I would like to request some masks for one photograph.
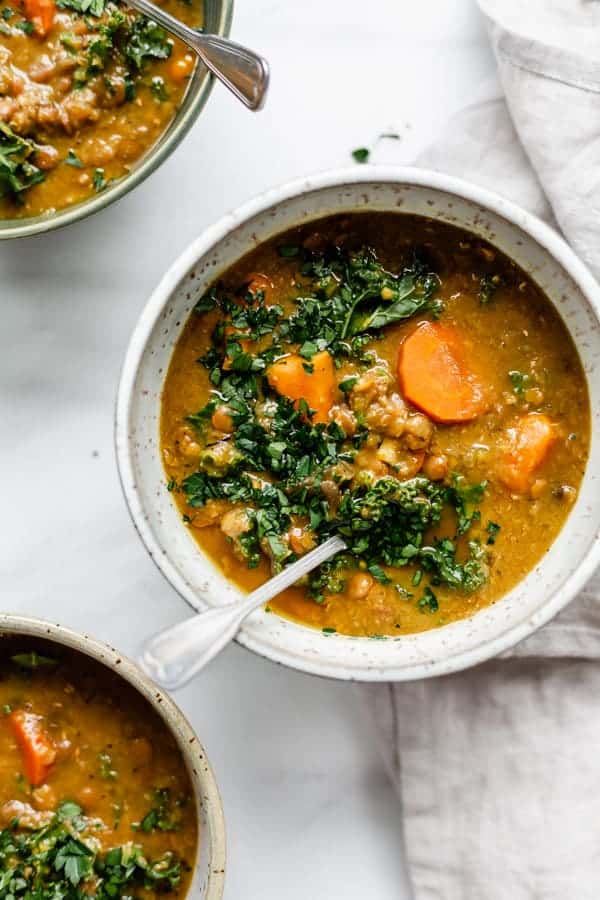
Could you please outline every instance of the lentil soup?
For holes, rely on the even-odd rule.
[[[23,638],[2,637],[0,645],[0,897],[30,897],[76,900],[92,895],[102,900],[117,897],[185,896],[196,857],[197,821],[193,790],[180,753],[167,727],[141,696],[121,678],[90,658],[53,643]]]
[[[396,635],[427,630],[470,615],[501,598],[541,560],[557,536],[577,496],[588,456],[590,419],[587,384],[575,346],[557,311],[533,279],[492,245],[458,228],[416,216],[364,213],[327,218],[286,233],[258,247],[227,272],[198,302],[174,350],[162,396],[161,443],[168,487],[193,538],[229,579],[248,591],[336,531],[345,538],[349,549],[271,602],[270,610],[324,631],[364,636]]]
[[[195,56],[156,23],[111,0],[0,0],[0,218],[10,219],[50,213],[104,190],[111,181],[123,177],[169,126],[181,102],[195,65]],[[159,5],[193,28],[202,25],[201,7],[197,0],[158,0]]]

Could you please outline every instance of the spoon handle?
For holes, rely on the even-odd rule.
[[[142,649],[139,660],[142,667],[157,683],[170,690],[183,686],[234,638],[246,616],[335,554],[345,549],[346,545],[342,538],[334,536],[286,568],[241,601],[206,610],[163,631],[151,638]]]
[[[269,82],[269,69],[266,61],[252,50],[217,35],[204,34],[191,28],[149,0],[124,0],[128,5],[162,25],[166,30],[180,38],[188,46],[195,51],[206,66],[228,89],[250,109],[255,111],[261,108],[265,100]]]

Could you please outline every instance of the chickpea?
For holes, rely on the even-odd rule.
[[[49,145],[41,145],[37,147],[35,155],[35,162],[38,167],[43,170],[49,170],[56,166],[59,160],[59,155],[57,150],[53,147]]]
[[[536,406],[540,406],[544,401],[544,395],[542,391],[537,387],[533,387],[526,390],[524,396],[525,401],[530,404]]]
[[[412,450],[422,449],[428,445],[431,440],[433,433],[433,425],[429,419],[423,414],[417,413],[408,418],[405,428],[405,438],[407,446]]]
[[[364,572],[356,572],[350,579],[347,592],[350,599],[355,600],[364,599],[371,589],[374,583],[372,576]]]
[[[211,421],[213,428],[224,433],[231,433],[235,430],[230,408],[224,405],[216,409],[212,416]]]
[[[312,532],[307,531],[300,527],[294,527],[290,529],[288,536],[289,540],[289,544],[294,553],[300,556],[314,548],[315,542]]]
[[[55,793],[51,786],[47,784],[44,784],[33,790],[31,795],[33,804],[36,809],[44,811],[49,810],[55,810],[57,803],[57,798]]]
[[[351,410],[344,404],[340,404],[333,407],[330,412],[330,419],[339,426],[347,437],[353,436],[356,432],[357,422],[355,417]]]
[[[195,63],[195,55],[191,53],[187,53],[183,56],[175,56],[170,62],[169,69],[169,73],[172,79],[176,82],[182,82],[192,74]]]
[[[78,794],[77,799],[82,808],[86,811],[93,809],[98,804],[99,797],[97,789],[91,785],[87,785],[81,789]]]
[[[180,429],[175,440],[179,453],[186,459],[193,460],[198,458],[202,454],[202,449],[200,445],[195,439],[195,437],[191,431],[185,427]]]
[[[435,454],[426,457],[422,469],[424,475],[432,481],[437,481],[441,480],[447,475],[449,467],[449,462],[447,456],[444,454]]]

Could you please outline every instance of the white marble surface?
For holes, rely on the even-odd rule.
[[[409,162],[434,136],[447,117],[477,96],[481,82],[493,76],[493,62],[474,0],[303,0],[238,0],[233,35],[263,51],[272,62],[272,89],[267,108],[258,117],[246,112],[217,86],[202,117],[170,160],[135,192],[93,219],[49,236],[0,245],[0,494],[4,511],[0,557],[2,608],[46,617],[92,633],[132,654],[143,636],[189,613],[146,557],[126,513],[118,484],[112,442],[113,404],[119,369],[129,334],[149,292],[168,264],[206,224],[261,190],[302,173],[348,164],[350,149],[372,142],[381,131],[398,130],[403,140],[381,144],[375,158]],[[288,672],[233,646],[195,683],[176,696],[206,745],[222,790],[229,836],[228,900],[338,900],[406,900],[409,896],[401,848],[401,810],[380,762],[372,729],[351,686]]]

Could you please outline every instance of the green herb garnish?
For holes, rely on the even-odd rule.
[[[22,193],[45,179],[44,173],[33,163],[37,147],[33,141],[19,136],[12,131],[7,124],[0,122],[0,197],[9,197],[16,203],[22,202]]]
[[[357,148],[352,151],[352,157],[356,163],[363,164],[368,163],[370,155],[370,149],[363,147],[360,148]]]
[[[17,654],[11,656],[11,660],[16,664],[23,669],[31,671],[42,668],[43,669],[55,668],[58,664],[58,660],[40,654],[35,651]]]

